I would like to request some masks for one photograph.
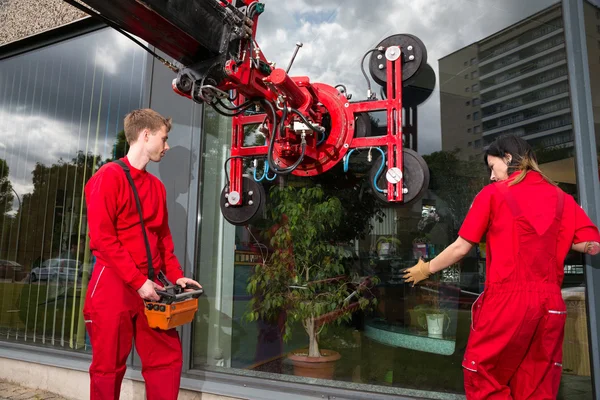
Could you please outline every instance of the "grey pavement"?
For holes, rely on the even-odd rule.
[[[36,400],[67,400],[67,399],[56,394],[42,390],[29,388],[25,387],[0,379],[0,400],[29,400],[27,399]]]

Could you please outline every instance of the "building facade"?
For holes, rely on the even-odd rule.
[[[220,212],[221,191],[226,184],[232,122],[211,109],[174,94],[171,87],[173,73],[139,46],[112,29],[57,1],[6,0],[0,3],[0,299],[0,378],[52,391],[70,398],[89,398],[90,345],[81,313],[89,279],[95,267],[90,251],[83,186],[99,167],[126,154],[122,117],[132,109],[150,107],[174,120],[167,153],[161,163],[147,167],[165,183],[174,250],[186,273],[202,283],[205,291],[193,322],[179,329],[185,355],[181,398],[250,399],[396,399],[401,398],[464,399],[462,361],[471,326],[471,306],[484,287],[485,244],[425,285],[411,288],[400,280],[401,270],[414,264],[419,257],[433,257],[453,241],[475,195],[489,180],[480,159],[482,148],[495,138],[509,131],[532,141],[542,156],[542,168],[580,203],[594,221],[600,223],[600,192],[596,138],[600,113],[600,90],[596,87],[600,73],[600,12],[596,4],[577,0],[483,2],[481,8],[468,0],[445,4],[430,1],[425,11],[415,2],[397,0],[376,6],[359,0],[310,8],[303,2],[266,1],[257,39],[266,54],[282,65],[287,62],[298,39],[305,42],[291,73],[309,76],[311,81],[345,85],[355,98],[363,98],[367,88],[358,64],[364,53],[392,33],[405,32],[418,36],[425,44],[436,81],[434,93],[418,96],[422,101],[404,116],[411,119],[431,175],[428,190],[410,206],[395,207],[376,201],[368,176],[376,158],[369,150],[352,156],[347,173],[340,167],[313,178],[278,177],[272,182],[260,178],[263,160],[246,164],[248,174],[269,194],[264,217],[247,228],[227,224]],[[273,254],[281,250],[269,240],[281,220],[274,207],[287,207],[285,190],[303,201],[301,188],[312,188],[338,205],[331,213],[331,230],[304,246],[309,249],[336,249],[327,258],[310,261],[322,269],[338,263],[345,279],[375,278],[364,310],[346,314],[320,331],[319,347],[339,353],[341,357],[328,376],[307,376],[295,369],[287,354],[305,350],[309,338],[288,309],[271,319],[254,315],[252,283],[261,278],[260,270],[276,264]],[[565,261],[563,295],[568,308],[560,399],[600,398],[600,260],[571,254]],[[139,356],[132,351],[121,398],[142,399],[144,392]],[[429,329],[426,314],[435,309],[444,316],[440,334]],[[311,221],[310,208],[292,222],[302,228]],[[379,131],[386,128],[380,114],[371,116]],[[336,305],[312,303],[315,311]],[[249,131],[246,142],[254,143],[258,137]]]
[[[456,79],[441,87],[442,148],[449,151],[458,147],[463,158],[472,158],[480,154],[483,148],[503,134],[512,134],[523,138],[537,149],[563,148],[565,156],[572,156],[574,147],[571,103],[569,89],[567,50],[561,4],[556,4],[507,28],[440,59],[440,70],[464,74],[464,79]],[[584,25],[589,39],[588,48],[588,61],[590,70],[597,68],[600,52],[600,47],[597,43],[598,34],[596,14],[599,8],[584,1]],[[593,94],[600,89],[600,78],[592,72],[590,82]],[[464,102],[455,102],[450,93],[463,97]]]

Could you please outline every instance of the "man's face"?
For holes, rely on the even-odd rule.
[[[146,149],[149,157],[151,161],[157,162],[161,161],[162,158],[169,149],[168,143],[167,142],[168,138],[168,134],[165,125],[162,128],[156,131],[152,132],[148,131],[145,136],[146,144]]]

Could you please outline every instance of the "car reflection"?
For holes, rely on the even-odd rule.
[[[61,258],[53,258],[43,261],[40,266],[32,269],[29,278],[30,282],[57,280],[61,281],[65,280],[70,281],[80,280],[83,275],[83,267],[81,262],[75,259]]]

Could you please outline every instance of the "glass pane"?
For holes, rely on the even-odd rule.
[[[145,52],[115,31],[106,29],[1,61],[0,66],[0,122],[3,129],[0,138],[0,227],[0,338],[5,339],[80,350],[89,350],[81,311],[87,284],[93,265],[87,238],[87,224],[83,194],[84,184],[101,164],[124,154],[123,119],[125,113],[140,106],[145,64]]]
[[[482,161],[483,150],[499,136],[510,133],[527,139],[536,150],[542,169],[568,193],[577,196],[573,151],[573,135],[561,4],[550,0],[487,2],[421,3],[398,1],[389,7],[356,1],[300,7],[296,2],[268,2],[259,22],[257,41],[270,61],[286,64],[296,41],[304,42],[290,74],[332,85],[343,84],[356,102],[365,98],[368,89],[358,66],[365,52],[390,35],[401,32],[417,35],[427,48],[428,63],[435,76],[435,88],[431,84],[431,72],[420,75],[405,90],[404,102],[417,105],[403,114],[414,125],[405,127],[405,133],[418,132],[405,143],[424,157],[430,172],[429,190],[408,206],[396,207],[375,200],[378,186],[368,172],[378,165],[379,149],[365,149],[350,156],[346,173],[341,164],[323,174],[309,178],[264,174],[264,159],[242,162],[249,180],[259,181],[267,199],[263,218],[246,227],[234,227],[222,218],[219,205],[228,179],[222,165],[230,166],[231,122],[207,107],[203,129],[203,158],[198,273],[205,288],[206,300],[202,321],[194,325],[194,367],[301,382],[313,382],[287,355],[304,352],[311,341],[310,324],[319,325],[319,349],[336,351],[341,357],[318,384],[380,392],[449,398],[464,392],[462,362],[471,326],[471,307],[485,286],[486,244],[481,242],[464,260],[432,278],[427,284],[414,287],[401,283],[402,269],[413,265],[419,257],[432,258],[453,242],[476,194],[489,182],[489,174]],[[565,263],[564,297],[569,309],[560,398],[591,398],[583,292],[580,256],[571,253]],[[368,119],[370,136],[386,134],[386,116],[372,112]],[[246,127],[245,146],[264,144],[264,138],[255,125]],[[382,99],[378,85],[371,80],[373,91]],[[583,360],[578,366],[571,365],[571,360]]]

